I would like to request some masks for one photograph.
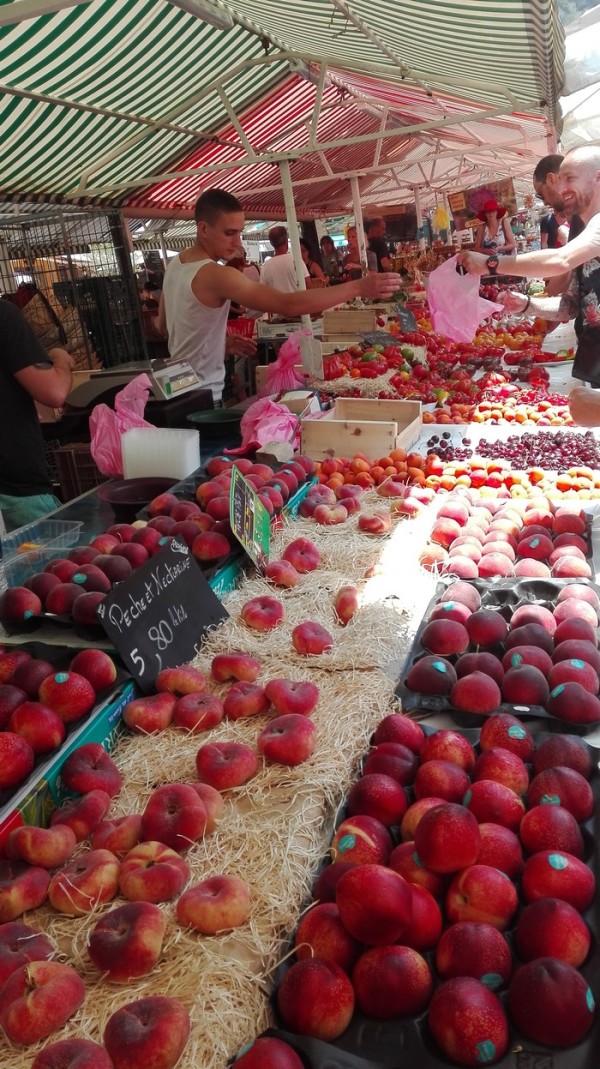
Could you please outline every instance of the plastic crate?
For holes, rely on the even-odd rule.
[[[54,461],[62,500],[66,502],[94,488],[107,480],[107,476],[103,475],[97,467],[91,455],[89,443],[71,443],[58,448],[54,454]]]
[[[3,561],[11,559],[19,553],[21,547],[38,547],[58,549],[64,549],[75,545],[79,540],[82,525],[82,521],[64,521],[45,519],[41,519],[14,530],[0,539],[1,553]],[[23,549],[22,553],[27,553],[29,549]]]

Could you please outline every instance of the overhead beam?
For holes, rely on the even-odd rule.
[[[179,170],[140,177],[135,182],[136,188],[173,180],[245,167],[250,164],[279,163],[286,160],[290,162],[314,151],[325,152],[331,149],[346,147],[423,131],[439,130],[469,121],[485,120],[505,113],[501,107],[472,113],[468,116],[448,117],[423,123],[416,123],[405,127],[374,131],[326,142],[318,143],[312,151],[306,146],[283,153],[258,153],[252,158],[243,156],[236,160],[206,165],[191,169]],[[87,196],[100,196],[118,190],[131,188],[134,183],[130,180],[114,183],[107,187],[86,188],[82,177],[76,196],[81,196],[83,191]],[[534,106],[533,102],[529,102],[529,110]]]

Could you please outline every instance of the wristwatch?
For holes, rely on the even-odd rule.
[[[490,274],[496,274],[499,262],[499,255],[495,252],[489,255],[486,261],[486,266]]]

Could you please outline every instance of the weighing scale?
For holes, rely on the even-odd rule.
[[[192,390],[199,388],[200,384],[197,375],[189,363],[182,361],[174,364],[170,363],[161,367],[155,365],[149,376],[153,384],[154,394],[156,398],[168,400],[186,393]]]

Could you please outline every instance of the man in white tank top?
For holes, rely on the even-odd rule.
[[[215,188],[205,191],[194,206],[197,234],[194,244],[171,261],[165,274],[157,324],[160,331],[167,337],[171,357],[178,361],[185,360],[192,365],[202,385],[212,389],[214,402],[220,403],[225,375],[225,344],[237,343],[237,355],[243,355],[238,344],[250,340],[239,337],[227,338],[227,319],[231,299],[242,306],[291,318],[321,313],[356,296],[387,299],[401,284],[400,276],[392,273],[372,275],[330,289],[306,290],[301,288],[290,294],[251,280],[234,268],[220,264],[239,254],[245,220],[240,202],[225,190]],[[251,343],[248,353],[256,347]]]

